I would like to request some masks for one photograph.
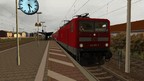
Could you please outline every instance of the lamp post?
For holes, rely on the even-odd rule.
[[[39,14],[42,14],[42,12],[37,12],[37,21],[39,24]]]
[[[38,35],[39,31],[39,27],[41,26],[41,23],[39,21],[39,14],[42,14],[42,12],[37,12],[37,23],[36,21],[35,26],[37,26],[38,27],[37,36],[38,46],[39,44],[39,33]]]

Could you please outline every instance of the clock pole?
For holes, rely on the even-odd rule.
[[[17,64],[19,67],[20,63],[20,57],[19,46],[19,42],[18,29],[18,1],[16,0],[15,3],[16,1],[15,5],[16,3],[16,33],[17,45]]]

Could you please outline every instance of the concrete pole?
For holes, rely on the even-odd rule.
[[[125,71],[126,73],[130,73],[130,44],[131,40],[129,39],[131,39],[130,35],[131,31],[131,0],[127,0],[127,22],[126,35],[126,50],[125,63]]]
[[[38,45],[39,47],[39,26],[37,26],[38,28],[37,33],[37,37]],[[39,25],[39,14],[37,12],[37,22]]]
[[[18,33],[19,35],[18,31],[19,27],[18,29],[18,4],[17,0],[15,1],[16,3],[15,2],[16,6],[16,31],[17,43],[17,64],[19,67],[20,63],[20,58],[19,45],[19,40]]]
[[[37,23],[40,24],[39,19],[39,14],[42,14],[42,12],[37,12]],[[39,46],[39,25],[37,26],[38,28],[38,33],[37,31],[38,37],[37,35],[38,40],[37,38],[38,44]]]
[[[39,13],[37,13],[37,23],[39,23]]]

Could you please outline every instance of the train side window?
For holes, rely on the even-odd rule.
[[[71,27],[70,28],[71,32],[73,32],[73,27],[74,29],[73,23],[71,23]]]

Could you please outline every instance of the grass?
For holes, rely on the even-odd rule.
[[[15,41],[17,40],[14,38],[1,38],[0,41],[0,43],[3,43]]]
[[[14,39],[0,39],[0,51],[3,50],[16,46],[16,38],[12,38]],[[30,42],[35,41],[35,38],[21,38],[19,39],[20,45],[23,44]]]

